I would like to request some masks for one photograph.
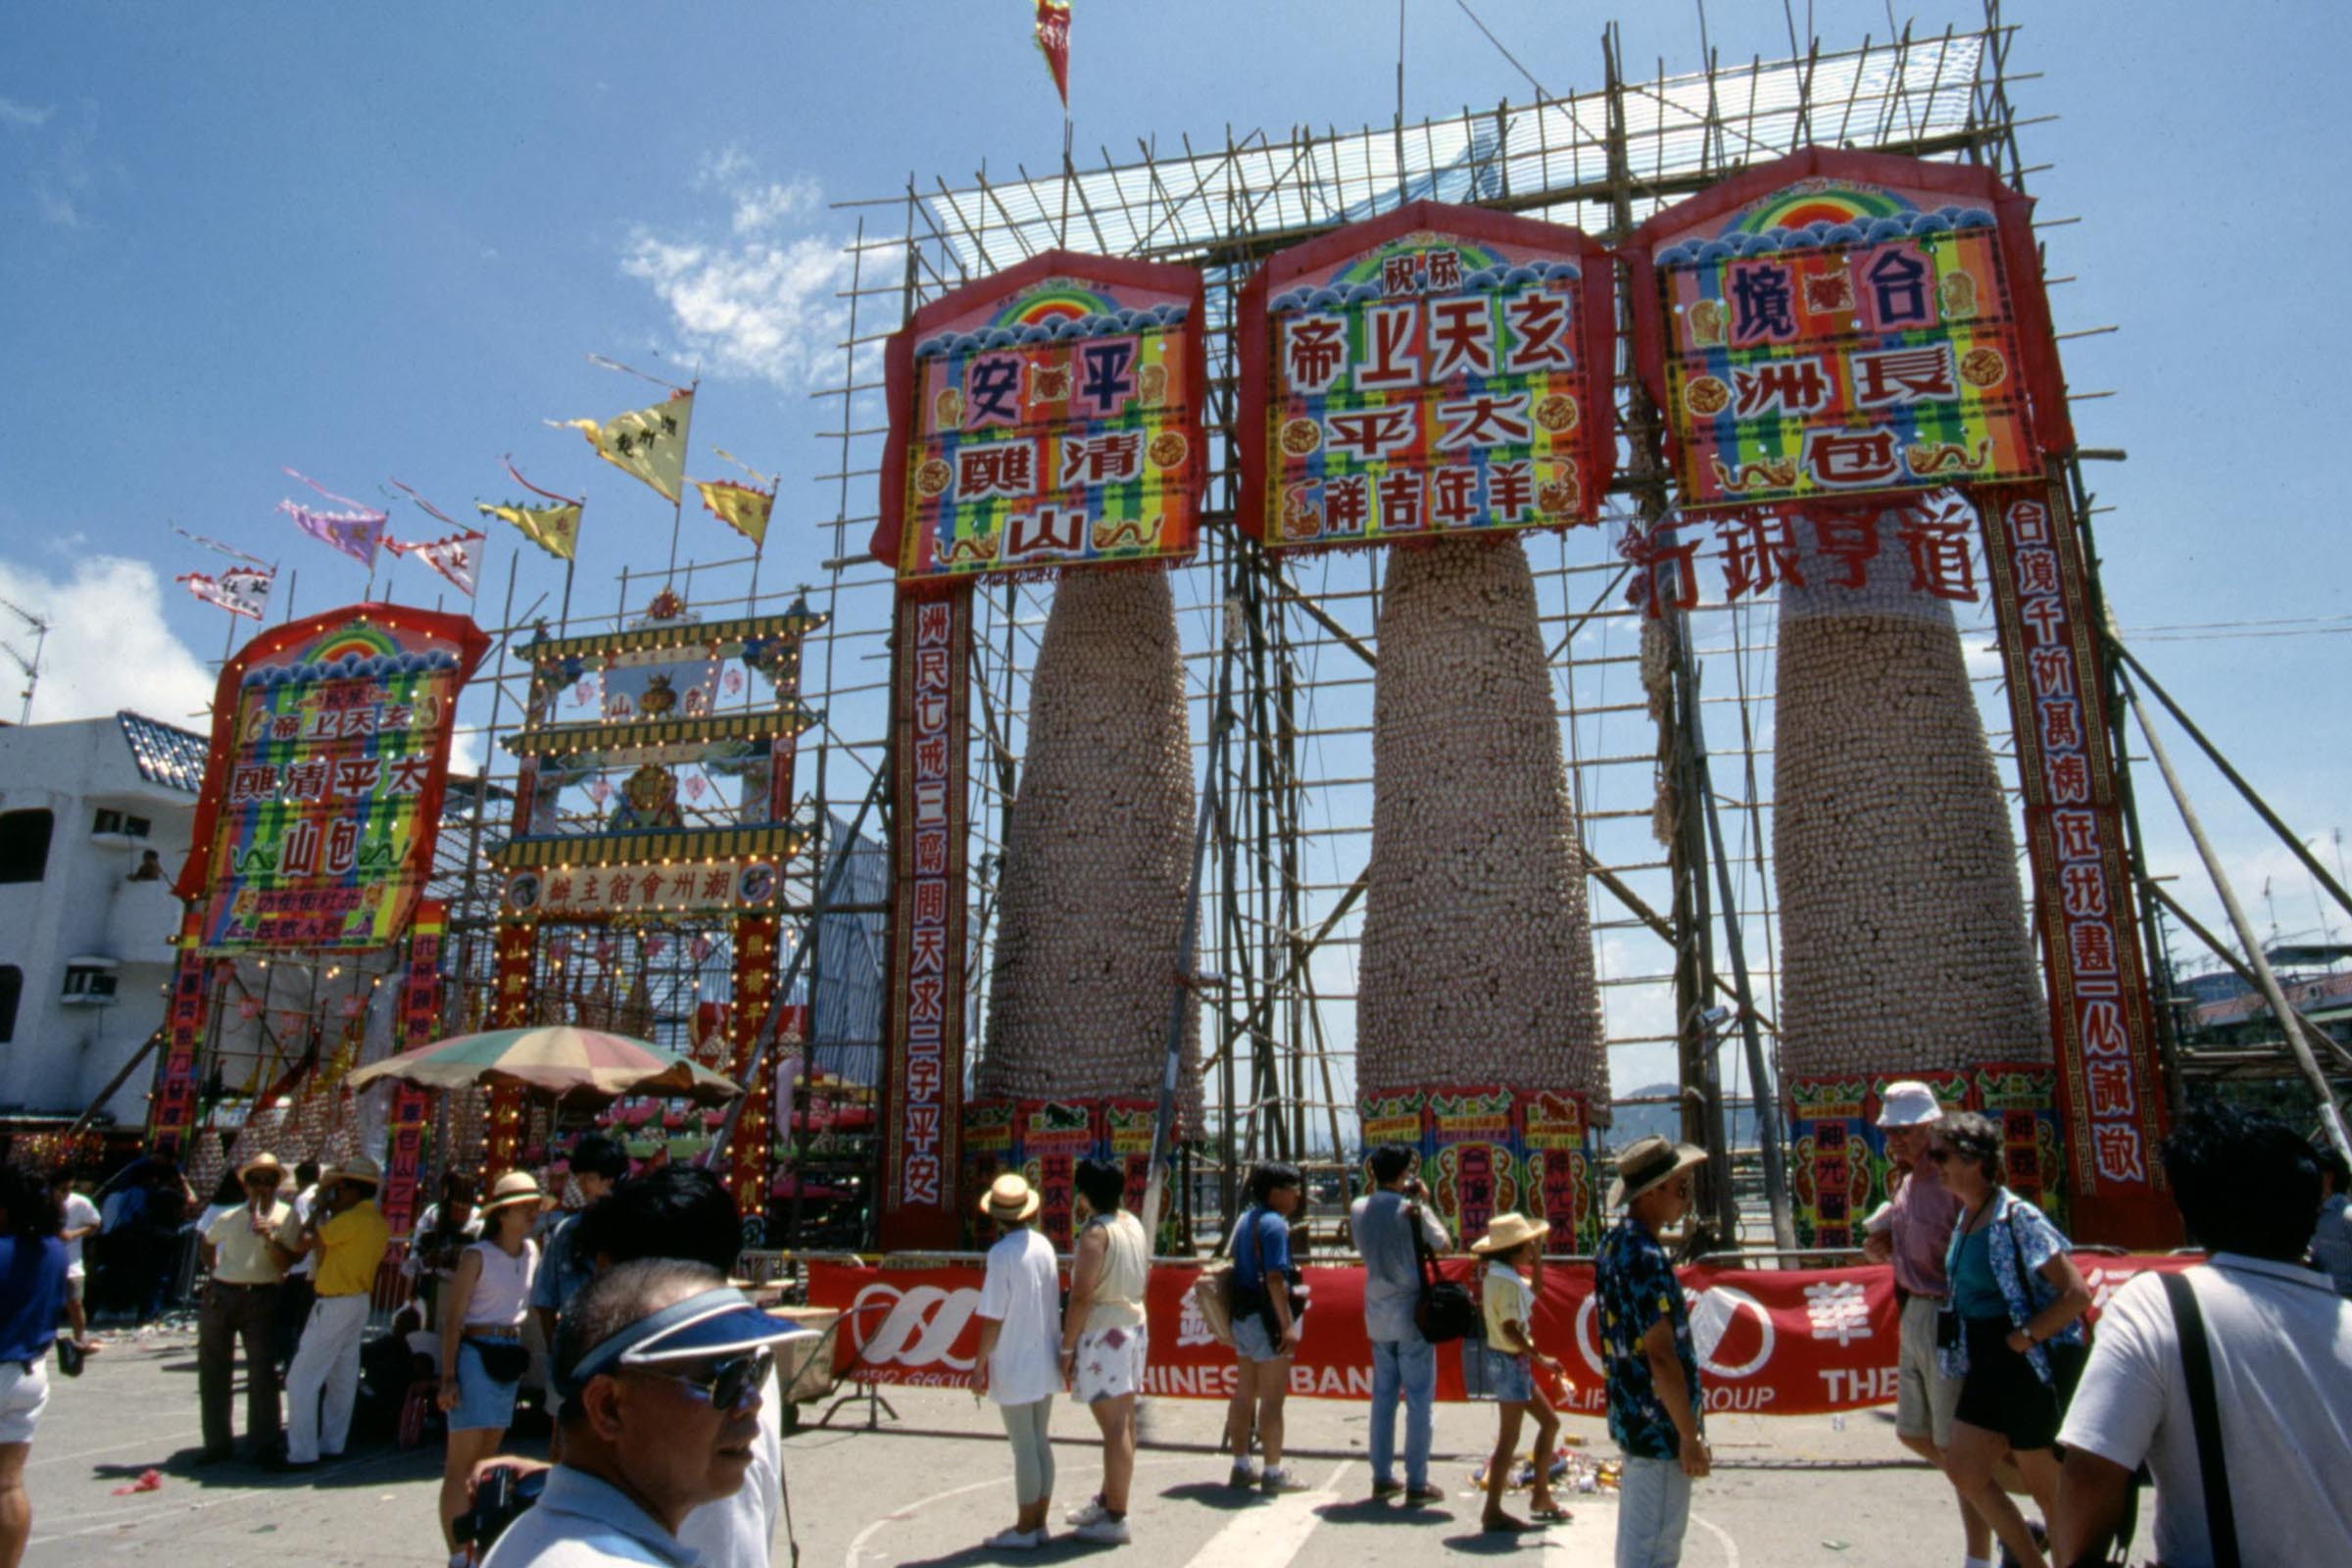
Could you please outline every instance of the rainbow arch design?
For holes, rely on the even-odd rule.
[[[1798,230],[1817,222],[1833,225],[1860,222],[1915,211],[1914,204],[1889,190],[1855,185],[1805,183],[1778,193],[1736,217],[1723,233],[1764,233],[1779,230]]]

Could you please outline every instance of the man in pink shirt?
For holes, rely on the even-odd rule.
[[[1916,1081],[1897,1081],[1884,1089],[1879,1121],[1894,1170],[1890,1175],[1893,1199],[1866,1222],[1865,1254],[1874,1261],[1891,1263],[1901,1303],[1896,1431],[1901,1443],[1941,1469],[1961,1382],[1941,1375],[1936,1358],[1936,1322],[1950,1287],[1945,1272],[1946,1249],[1963,1206],[1945,1186],[1928,1151],[1943,1109],[1930,1086]],[[1967,1545],[1963,1568],[1992,1568],[1992,1537],[1986,1522],[1964,1500],[1959,1501]]]

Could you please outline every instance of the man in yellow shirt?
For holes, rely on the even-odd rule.
[[[274,1454],[279,1435],[279,1392],[273,1353],[275,1308],[285,1265],[283,1254],[272,1243],[288,1212],[277,1198],[285,1174],[275,1155],[264,1152],[244,1162],[237,1173],[247,1200],[220,1215],[199,1239],[202,1259],[210,1274],[200,1304],[198,1350],[199,1396],[204,1447],[198,1463],[215,1464],[233,1456],[231,1417],[233,1366],[237,1341],[243,1342],[248,1371],[247,1434],[259,1455]]]
[[[360,1349],[375,1277],[389,1240],[388,1226],[373,1200],[381,1176],[374,1160],[363,1157],[323,1173],[311,1223],[280,1232],[279,1246],[291,1255],[306,1253],[316,1258],[316,1300],[287,1376],[288,1437],[284,1467],[301,1469],[342,1453],[349,1432],[360,1377]]]

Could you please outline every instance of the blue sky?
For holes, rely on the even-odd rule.
[[[0,68],[1,420],[20,433],[0,466],[0,593],[59,619],[37,717],[133,707],[178,718],[202,703],[223,625],[169,580],[209,561],[167,531],[168,518],[298,568],[301,609],[357,599],[365,574],[272,515],[289,464],[363,498],[395,474],[454,512],[513,493],[497,465],[507,451],[541,484],[591,495],[579,581],[601,607],[619,564],[660,563],[668,509],[542,419],[617,413],[653,390],[588,365],[591,350],[656,368],[704,366],[693,472],[721,476],[714,445],[785,477],[768,582],[813,574],[833,495],[809,371],[839,335],[839,246],[854,219],[828,203],[1055,161],[1060,117],[1018,2],[831,7],[708,3],[672,8],[512,2],[489,7],[45,5],[17,15]],[[2082,220],[2048,231],[2060,329],[2122,328],[2065,346],[2075,386],[2120,393],[2078,410],[2084,444],[2129,449],[2129,465],[2097,466],[2108,589],[2126,629],[2223,625],[2223,634],[2135,632],[2142,655],[2304,832],[2337,826],[2352,549],[2316,454],[2337,449],[2346,316],[2326,292],[2273,281],[2321,272],[2344,244],[2347,145],[2335,121],[2347,25],[2334,6],[2241,3],[2223,24],[2210,8],[2167,0],[2132,6],[2015,4],[2019,114],[2062,117],[2024,132],[2043,216]],[[1385,121],[1395,104],[1396,11],[1382,4],[1077,2],[1072,83],[1079,146],[1132,155],[1138,137]],[[1528,96],[1527,84],[1449,0],[1407,0],[1407,117]],[[1478,12],[1553,93],[1597,85],[1602,7],[1485,0]],[[2249,887],[2278,876],[2282,928],[2317,925],[2308,888],[2200,764],[2189,772]],[[1622,6],[1628,60],[1687,71],[1701,60],[1693,7]],[[1771,0],[1716,1],[1707,20],[1725,59],[1786,51],[1788,24]],[[1883,3],[1796,4],[1832,44],[1889,31]],[[2185,842],[2151,801],[2152,840],[2165,866],[2186,870]],[[688,551],[725,553],[718,523],[690,514]],[[555,564],[525,557],[522,600],[557,587]],[[1924,31],[1979,20],[1958,4],[1915,13]],[[502,587],[511,536],[494,540],[486,600]]]

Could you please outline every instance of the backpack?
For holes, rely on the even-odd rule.
[[[1202,1266],[1188,1293],[1188,1297],[1211,1336],[1219,1345],[1233,1347],[1233,1300],[1235,1290],[1232,1259],[1227,1257],[1214,1259]]]
[[[1414,1324],[1424,1339],[1435,1345],[1464,1338],[1483,1325],[1481,1308],[1466,1286],[1443,1278],[1422,1231],[1418,1204],[1405,1206],[1403,1213],[1413,1237],[1422,1284],[1414,1311]]]

